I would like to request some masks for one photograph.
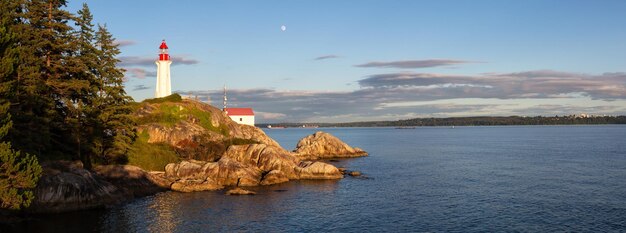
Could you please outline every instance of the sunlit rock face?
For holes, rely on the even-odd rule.
[[[232,145],[217,162],[187,161],[183,161],[179,163],[172,163],[167,165],[165,171],[165,179],[175,180],[172,189],[176,191],[184,191],[177,188],[198,184],[206,185],[210,183],[215,187],[226,186],[248,186],[267,185],[285,182],[290,180],[303,179],[338,179],[343,177],[337,168],[332,165],[320,162],[304,162],[293,156],[288,152],[281,148],[262,144],[250,144],[246,145]]]
[[[299,141],[294,152],[293,150],[295,156],[303,159],[317,160],[315,159],[345,158],[367,156],[368,153],[359,148],[354,148],[348,145],[336,137],[328,133],[319,131],[304,138]]]

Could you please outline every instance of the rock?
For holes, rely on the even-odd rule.
[[[256,186],[260,184],[262,172],[259,168],[252,166],[246,166],[235,160],[228,158],[224,157],[217,162],[213,163],[207,163],[203,168],[204,174],[208,178],[215,180],[218,184],[226,186]]]
[[[295,157],[289,154],[289,152],[279,147],[265,145],[263,144],[250,144],[248,145],[236,145],[230,146],[226,152],[222,157],[222,159],[227,158],[240,162],[243,166],[251,166],[256,167],[265,172],[268,172],[274,170],[278,170],[282,172],[290,179],[298,179],[298,175],[296,169],[299,160]]]
[[[257,168],[243,165],[237,161],[229,158],[223,158],[216,162],[184,161],[177,163],[171,163],[166,166],[165,177],[170,180],[177,180],[177,182],[182,182],[178,180],[213,180],[217,185],[228,186],[230,185],[235,186],[254,186],[259,184],[261,177],[261,170]]]
[[[169,178],[171,177],[180,178],[187,178],[191,177],[202,176],[201,173],[203,166],[207,163],[201,161],[191,160],[183,161],[179,163],[174,164],[174,163],[166,165],[165,170],[165,176]]]
[[[224,187],[211,180],[182,180],[174,182],[171,186],[171,190],[175,191],[184,192],[206,191],[217,190],[223,189]]]
[[[236,188],[229,190],[226,193],[226,195],[255,195],[256,193],[252,191],[247,190],[237,187]]]
[[[277,142],[268,136],[260,129],[256,127],[247,125],[242,125],[232,122],[238,127],[233,127],[231,132],[231,136],[236,138],[249,139],[254,140],[262,144],[279,148],[283,149]]]
[[[260,184],[263,185],[270,185],[274,184],[283,183],[289,181],[289,179],[282,171],[278,170],[272,170],[263,177]]]
[[[342,174],[346,174],[347,169],[343,167],[339,167],[338,169]]]
[[[320,131],[319,131],[311,135],[307,136],[299,141],[295,150],[293,151],[294,155],[302,159],[308,159],[313,160],[335,158],[343,158],[367,156],[368,153],[359,148],[355,148],[351,147],[339,139],[330,134]]]
[[[298,164],[297,169],[299,173],[299,179],[339,179],[344,177],[339,170],[335,166],[321,162],[303,161]]]
[[[104,166],[97,166],[94,168],[94,172],[114,185],[126,195],[129,195],[135,197],[139,197],[151,195],[168,189],[170,185],[159,185],[159,178],[150,174],[138,167],[129,165],[106,165]]]
[[[165,168],[164,175],[166,179],[177,181],[172,184],[172,190],[183,190],[183,186],[197,186],[198,183],[209,179],[219,186],[248,186],[267,185],[285,182],[294,179],[339,179],[343,177],[340,171],[332,165],[320,162],[301,161],[282,148],[278,147],[261,144],[249,144],[247,145],[232,145],[217,162],[187,161],[168,164]],[[185,188],[184,190],[193,190],[193,188]]]
[[[38,213],[54,213],[95,208],[115,204],[132,197],[129,193],[124,192],[100,176],[84,169],[80,161],[73,162],[67,161],[55,161],[42,164],[43,173],[34,191],[35,198],[31,205],[26,211]]]
[[[150,180],[156,185],[163,188],[169,189],[174,182],[175,181],[166,178],[165,176],[165,172],[155,171],[150,171],[146,173],[150,174],[149,175]]]
[[[348,173],[349,175],[354,177],[363,175],[358,171],[352,171]]]

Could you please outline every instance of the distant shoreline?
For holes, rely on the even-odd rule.
[[[626,116],[590,116],[586,117],[574,116],[556,116],[550,117],[538,116],[532,117],[511,116],[507,117],[462,117],[440,118],[417,118],[405,120],[389,121],[345,122],[347,123],[272,123],[256,124],[257,127],[264,128],[296,128],[339,127],[409,127],[432,126],[510,126],[537,125],[603,125],[626,124]]]

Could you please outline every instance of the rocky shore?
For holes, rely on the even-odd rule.
[[[41,213],[53,213],[103,207],[168,190],[184,192],[219,190],[231,187],[229,194],[250,194],[239,188],[248,186],[269,185],[302,179],[341,179],[344,175],[336,166],[316,160],[322,159],[367,156],[366,152],[358,148],[351,147],[337,138],[327,133],[317,132],[302,139],[293,152],[287,151],[258,128],[235,123],[218,109],[208,105],[193,101],[184,101],[176,103],[145,104],[136,113],[139,118],[153,119],[155,115],[164,114],[158,110],[165,107],[177,110],[180,121],[173,125],[162,124],[157,121],[144,122],[137,127],[138,131],[147,132],[149,136],[148,143],[166,143],[176,149],[178,154],[188,159],[166,165],[163,171],[146,171],[137,166],[125,165],[106,165],[96,166],[91,171],[84,169],[81,162],[58,161],[43,163],[43,175],[34,191],[35,199],[26,212]],[[195,114],[184,114],[187,111]]]

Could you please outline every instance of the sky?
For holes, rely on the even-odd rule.
[[[126,69],[126,91],[137,101],[154,97],[158,48],[162,40],[166,39],[173,62],[171,69],[172,92],[194,97],[221,108],[223,87],[227,88],[229,107],[253,107],[258,123],[299,122],[341,122],[406,119],[420,117],[569,115],[573,114],[626,115],[626,1],[591,0],[585,1],[565,0],[417,1],[370,1],[366,0],[326,1],[146,1],[142,0],[70,1],[66,9],[74,13],[86,2],[94,15],[94,22],[106,25],[121,46],[120,66]]]

